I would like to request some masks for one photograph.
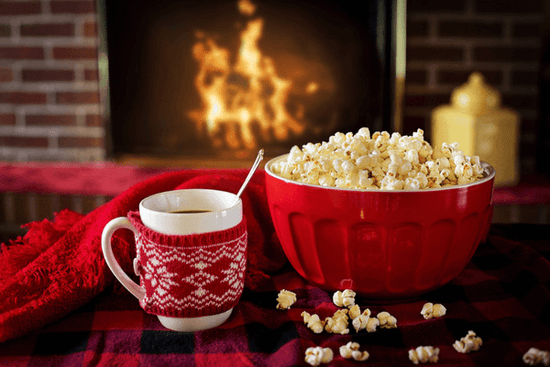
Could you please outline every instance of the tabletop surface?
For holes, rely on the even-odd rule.
[[[413,366],[408,357],[409,350],[423,345],[440,348],[438,366],[523,366],[522,356],[532,347],[550,351],[550,238],[547,225],[492,225],[487,242],[481,244],[465,270],[451,282],[437,290],[413,300],[387,304],[375,304],[357,297],[356,302],[362,309],[369,308],[373,315],[385,310],[397,318],[397,329],[378,329],[374,332],[351,330],[346,336],[326,333],[315,334],[304,324],[301,312],[316,313],[323,319],[332,315],[338,308],[332,301],[332,293],[310,285],[288,265],[254,290],[245,290],[228,321],[218,328],[192,333],[179,333],[164,329],[155,317],[144,312],[134,297],[118,289],[110,289],[63,319],[23,338],[0,344],[0,366],[96,366],[105,365],[138,366],[303,366],[306,348],[319,346],[333,349],[334,360],[322,366],[353,366],[362,364],[376,366]],[[367,362],[361,363],[340,357],[339,348],[350,341],[358,342],[361,350],[369,351],[370,356]],[[468,354],[457,353],[452,344],[466,335],[471,329],[483,342],[481,348]],[[440,303],[448,309],[443,317],[425,320],[420,313],[425,302]],[[277,310],[277,295],[282,288],[295,292],[298,300],[289,310]]]

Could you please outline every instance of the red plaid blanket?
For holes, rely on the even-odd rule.
[[[373,304],[359,298],[355,301],[363,308],[367,307],[375,314],[385,310],[397,318],[397,329],[379,329],[373,333],[351,330],[349,335],[315,334],[304,325],[301,312],[317,313],[322,318],[332,315],[337,308],[332,302],[332,294],[309,284],[288,265],[254,289],[246,289],[228,322],[215,329],[192,333],[178,333],[163,329],[155,317],[142,311],[134,297],[126,293],[114,294],[111,287],[92,301],[61,320],[21,339],[0,344],[0,366],[277,366],[306,366],[303,355],[308,347],[320,346],[331,348],[335,356],[330,366],[412,366],[407,353],[413,348],[430,345],[440,349],[438,366],[522,366],[522,355],[532,347],[550,351],[550,240],[547,235],[549,226],[517,225],[493,225],[487,242],[481,245],[465,270],[446,286],[409,302],[389,304]],[[349,341],[355,341],[370,354],[368,361],[362,364],[339,356],[339,347]],[[467,354],[457,353],[452,344],[466,335],[470,329],[484,340],[481,349]],[[442,303],[447,309],[447,314],[440,318],[425,320],[419,312],[425,302]],[[292,290],[297,296],[297,302],[288,310],[276,310],[277,294],[282,289]]]

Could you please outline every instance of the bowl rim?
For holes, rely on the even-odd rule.
[[[462,189],[480,185],[494,179],[496,172],[494,168],[488,163],[484,161],[480,161],[485,175],[486,176],[481,179],[471,183],[437,188],[423,189],[406,189],[398,190],[376,189],[369,190],[365,189],[354,189],[334,187],[325,186],[306,183],[296,181],[282,177],[276,174],[271,170],[271,166],[275,163],[284,159],[290,154],[286,153],[270,159],[264,166],[266,173],[275,178],[283,181],[287,183],[308,187],[331,190],[357,193],[355,192],[393,193],[432,192],[437,191],[456,190],[460,190]]]

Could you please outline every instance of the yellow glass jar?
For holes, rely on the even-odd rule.
[[[434,109],[431,114],[432,134],[432,146],[439,146],[443,143],[459,142],[459,148],[467,155],[476,155],[491,165],[496,169],[495,186],[508,186],[516,184],[519,180],[518,157],[518,146],[519,114],[512,109],[501,107],[501,97],[497,90],[485,83],[483,76],[476,72],[470,75],[468,82],[454,90],[451,95],[451,104],[440,106]]]

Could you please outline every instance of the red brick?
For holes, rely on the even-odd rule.
[[[90,114],[86,116],[86,125],[89,126],[103,126],[103,120],[101,116],[100,115],[96,115]]]
[[[57,103],[62,104],[96,104],[100,102],[99,96],[99,92],[58,92],[56,95],[56,99]]]
[[[54,14],[84,14],[95,13],[95,1],[51,1],[50,6],[51,12]]]
[[[479,62],[496,62],[500,63],[507,62],[536,62],[540,56],[540,50],[536,47],[517,47],[495,46],[480,46],[473,49],[473,60]]]
[[[45,93],[35,92],[0,92],[0,103],[19,104],[45,104],[47,101],[47,96]]]
[[[0,59],[9,59],[13,60],[18,59],[44,59],[44,51],[42,47],[33,47],[17,46],[12,47],[0,47]]]
[[[30,137],[8,136],[0,136],[0,145],[11,147],[27,147],[40,148],[44,148],[48,147],[48,137]]]
[[[501,85],[503,81],[503,73],[500,71],[492,69],[490,70],[484,70],[480,69],[472,70],[456,70],[452,69],[450,70],[440,69],[436,74],[436,83],[441,84],[457,86],[467,83],[470,76],[474,71],[480,72],[484,76],[485,82],[495,87]]]
[[[416,0],[414,1],[407,1],[407,13],[421,13],[444,12],[466,12],[466,0],[440,1],[442,0]]]
[[[13,71],[9,68],[0,67],[0,82],[8,82],[13,81]]]
[[[70,23],[64,23],[60,24],[25,24],[20,26],[20,32],[22,36],[39,37],[47,37],[51,36],[58,37],[70,37],[75,35],[75,28],[74,24]]]
[[[95,37],[98,35],[97,26],[97,22],[87,22],[83,24],[83,28],[82,31],[84,36],[87,37]]]
[[[23,69],[21,75],[23,82],[44,82],[46,81],[51,82],[60,81],[58,82],[75,81],[75,74],[74,70],[60,69]]]
[[[525,110],[535,110],[539,107],[538,103],[538,99],[536,95],[522,94],[503,94],[502,97],[502,104],[507,107],[509,107],[518,111]]]
[[[438,26],[438,35],[442,37],[478,38],[499,38],[503,36],[503,24],[500,22],[486,22],[464,21],[441,21]]]
[[[541,24],[533,23],[517,23],[512,26],[512,37],[519,38],[534,38],[539,39],[542,29]]]
[[[407,61],[435,61],[458,62],[463,61],[464,57],[464,51],[461,47],[441,46],[408,46],[407,49]]]
[[[97,59],[97,47],[53,47],[53,57],[56,59],[68,59],[72,60],[79,59]]]
[[[76,124],[76,116],[72,115],[26,115],[26,124],[29,126],[70,126]]]
[[[103,139],[101,138],[79,137],[63,136],[58,138],[58,146],[61,148],[82,148],[99,147],[103,147]]]
[[[406,29],[407,33],[407,37],[428,37],[429,27],[428,21],[424,20],[407,20]]]
[[[442,104],[448,104],[450,100],[450,93],[445,93],[443,94],[430,94],[412,95],[410,94],[405,96],[404,103],[406,107],[418,107],[433,108]]]
[[[0,8],[0,15],[2,16],[9,15],[7,16],[14,15],[22,15],[39,14],[42,12],[41,1],[14,2],[6,1],[2,1]]]
[[[99,80],[99,76],[98,71],[97,69],[85,69],[84,72],[84,79],[87,81],[95,81]]]
[[[511,76],[512,86],[536,86],[539,81],[539,74],[535,71],[512,71]]]
[[[15,125],[16,121],[16,119],[15,114],[11,113],[8,113],[4,114],[0,114],[0,125]]]
[[[416,84],[425,85],[427,82],[427,71],[425,70],[407,70],[406,73],[406,84]]]
[[[545,12],[544,4],[545,0],[530,0],[526,1],[510,0],[475,0],[474,5],[475,11],[479,13],[490,14],[510,14],[514,15],[523,14],[534,14],[538,15]]]
[[[8,25],[4,24],[0,24],[0,37],[10,37],[11,35],[11,27]]]

